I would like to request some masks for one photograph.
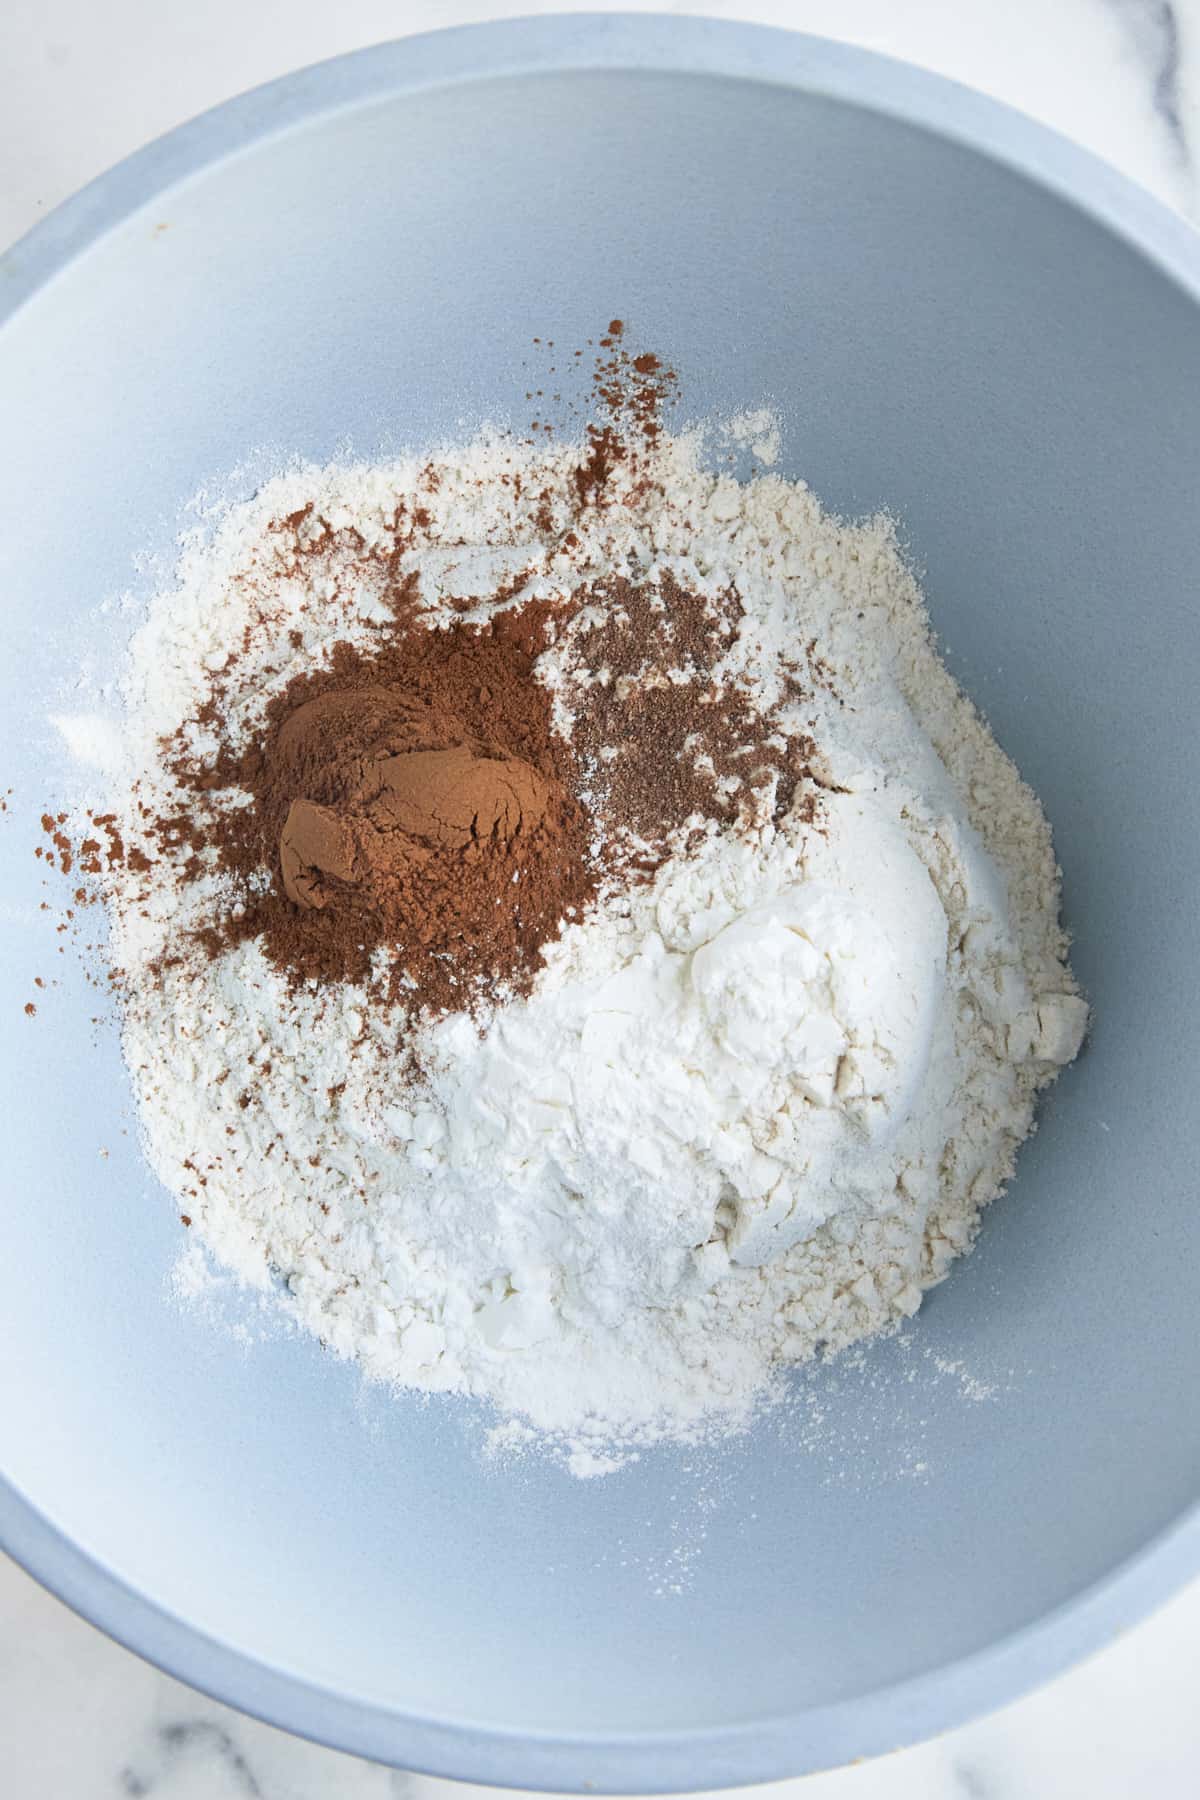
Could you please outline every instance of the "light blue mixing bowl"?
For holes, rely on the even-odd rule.
[[[472,29],[382,47],[292,76],[179,129],[83,191],[0,263],[0,576],[5,636],[0,787],[16,789],[1,827],[4,1150],[0,1525],[12,1553],[91,1620],[192,1683],[289,1728],[414,1769],[549,1788],[674,1789],[784,1776],[898,1746],[1012,1697],[1142,1613],[1200,1564],[1200,1250],[1197,983],[1200,612],[1200,246],[1183,225],[1099,163],[1016,115],[937,79],[853,50],[764,30],[683,20],[582,17]],[[582,1484],[543,1464],[486,1467],[472,1408],[389,1399],[298,1337],[238,1342],[236,1298],[222,1326],[164,1296],[181,1227],[139,1162],[115,1041],[39,905],[35,813],[73,780],[46,714],[85,703],[62,687],[83,658],[99,680],[115,665],[124,626],[94,606],[132,583],[135,552],[166,552],[188,496],[240,463],[244,488],[278,457],[428,441],[489,415],[523,417],[533,334],[575,346],[616,313],[679,368],[691,412],[777,402],[787,418],[787,467],[847,513],[892,506],[905,523],[955,667],[1044,801],[1057,830],[1078,972],[1096,1006],[1093,1044],[1060,1083],[976,1254],[932,1297],[909,1332],[850,1367],[798,1377],[795,1408],[720,1454],[653,1453],[618,1478]],[[34,975],[61,979],[24,1018]]]

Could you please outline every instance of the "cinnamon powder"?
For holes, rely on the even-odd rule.
[[[552,731],[550,697],[531,675],[544,620],[523,614],[435,631],[418,624],[399,626],[377,653],[337,645],[329,669],[297,678],[269,705],[265,730],[240,756],[225,750],[212,766],[179,770],[209,818],[205,835],[222,868],[235,879],[241,907],[205,935],[209,951],[259,937],[269,958],[296,980],[381,982],[391,999],[408,992],[434,1011],[466,1004],[482,983],[527,987],[538,967],[540,947],[557,934],[564,917],[585,907],[598,886],[599,870],[588,857],[589,827],[572,752]],[[240,788],[252,795],[252,806],[221,807],[222,788]],[[269,891],[256,892],[255,873],[265,865],[273,874]],[[386,975],[371,967],[379,950],[386,951]]]
[[[589,763],[591,789],[607,818],[640,843],[642,868],[653,868],[663,858],[671,832],[697,816],[727,825],[764,810],[775,823],[796,804],[810,821],[815,815],[819,781],[814,769],[816,747],[808,737],[786,733],[759,712],[740,688],[719,682],[713,671],[736,632],[742,605],[734,589],[714,598],[689,593],[668,572],[656,583],[639,584],[619,576],[576,595],[574,604],[604,618],[576,634],[577,654],[586,667],[603,678],[589,683],[577,696],[573,744]],[[794,672],[785,679],[785,702],[804,691]]]

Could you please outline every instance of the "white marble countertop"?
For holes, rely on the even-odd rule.
[[[208,0],[196,7],[149,0],[7,0],[0,14],[0,246],[16,237],[83,182],[152,136],[239,90],[304,63],[407,31],[519,12],[585,9],[530,0],[511,7],[452,0]],[[471,1790],[379,1769],[287,1737],[198,1696],[115,1646],[0,1558],[0,1798],[6,1800],[377,1800],[403,1795],[423,1800]],[[696,11],[795,26],[903,56],[989,91],[1085,143],[1200,221],[1200,0],[753,0],[646,6],[625,0],[626,10]],[[1190,1800],[1200,1792],[1200,1587],[1199,1583],[1121,1641],[1031,1698],[925,1746],[805,1782],[803,1800],[1122,1800],[1139,1791],[1160,1800]]]

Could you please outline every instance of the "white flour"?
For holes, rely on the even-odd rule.
[[[724,668],[768,707],[783,693],[781,655],[811,642],[824,681],[788,721],[817,740],[829,789],[823,834],[793,818],[742,838],[715,830],[632,895],[611,894],[561,935],[529,1000],[500,1005],[485,1023],[456,1014],[422,1030],[423,1087],[400,1077],[400,1025],[348,988],[291,994],[255,944],[138,979],[179,930],[181,898],[164,883],[147,905],[118,890],[112,905],[115,955],[131,978],[124,1038],[150,1160],[216,1259],[258,1287],[282,1277],[281,1303],[337,1352],[391,1383],[481,1395],[566,1448],[576,1473],[607,1471],[636,1444],[742,1423],[781,1367],[900,1322],[972,1241],[980,1208],[1001,1189],[1032,1123],[1035,1093],[1078,1049],[1087,1015],[1066,966],[1050,833],[1036,800],[939,663],[916,586],[883,519],[851,528],[824,514],[804,487],[766,473],[746,485],[705,473],[696,436],[664,440],[656,483],[597,514],[567,555],[569,450],[529,450],[492,437],[443,455],[435,488],[416,462],[291,473],[185,550],[179,587],[158,597],[133,645],[116,805],[139,772],[145,801],[171,798],[154,746],[194,712],[244,626],[257,622],[231,721],[247,732],[275,691],[346,637],[369,645],[387,616],[339,527],[382,541],[398,494],[420,494],[430,522],[410,558],[434,619],[447,599],[475,598],[481,615],[500,580],[525,578],[516,599],[571,590],[584,574],[673,572],[695,592],[738,586],[745,612]],[[265,528],[309,503],[328,526],[328,556],[299,579]],[[569,732],[574,669],[569,632],[542,664]],[[769,462],[780,448],[772,419],[752,416],[733,435]],[[536,493],[550,486],[554,530],[534,521]],[[113,744],[103,720],[75,737]]]

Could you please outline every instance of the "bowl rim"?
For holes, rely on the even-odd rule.
[[[1013,1700],[1139,1620],[1200,1570],[1200,1498],[1114,1570],[1032,1623],[982,1650],[847,1701],[704,1730],[575,1735],[505,1730],[403,1713],[293,1677],[199,1631],[90,1557],[0,1473],[0,1545],[48,1590],[124,1646],[207,1695],[302,1737],[406,1770],[501,1786],[617,1793],[677,1792],[781,1779],[904,1747]],[[1200,306],[1200,236],[1168,207],[1094,155],[1013,109],[938,75],[869,51],[779,28],[674,15],[587,13],[494,21],[397,39],[306,67],[216,106],[147,145],[82,188],[0,257],[0,327],[106,233],[183,181],[254,145],[332,113],[441,86],[530,74],[630,70],[753,81],[828,98],[890,117],[971,150],[1063,200],[1126,243]]]

